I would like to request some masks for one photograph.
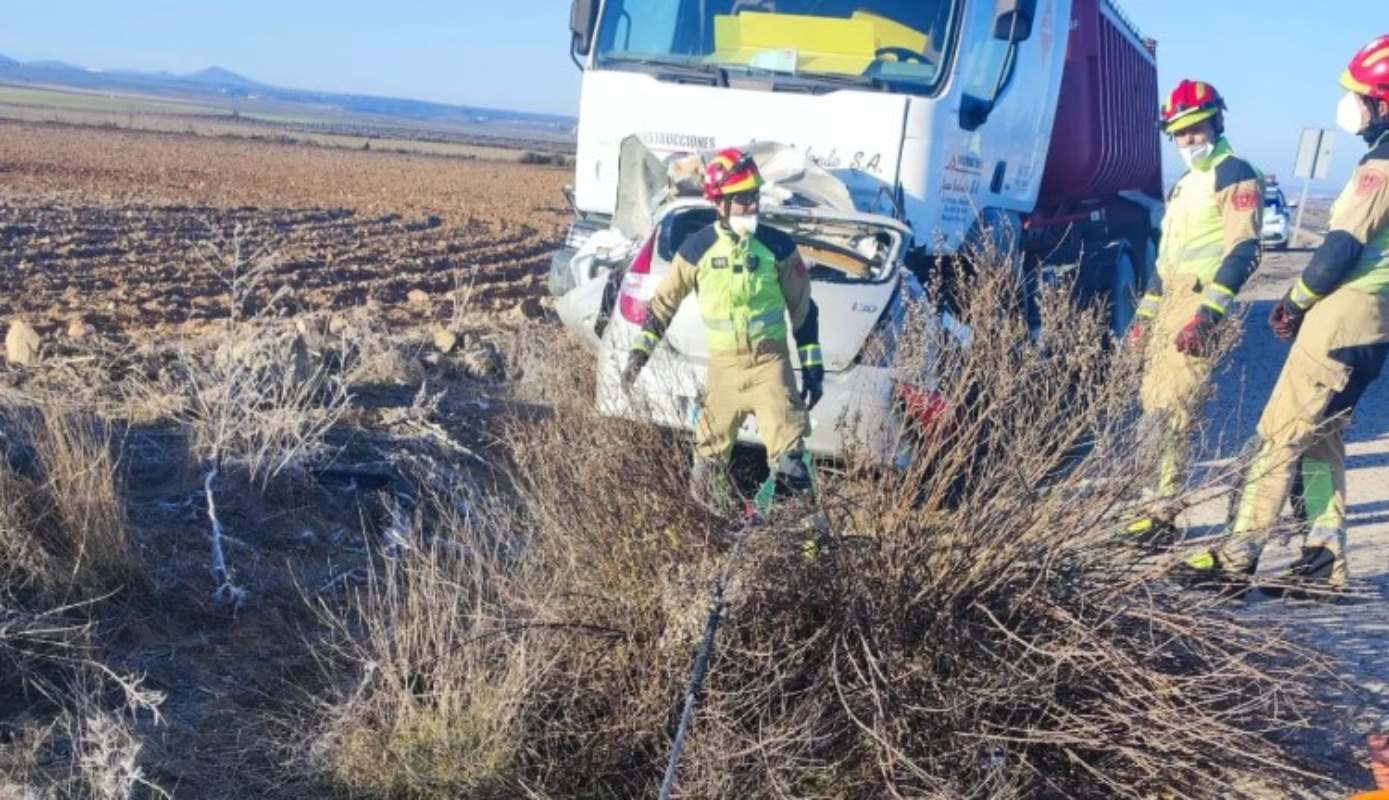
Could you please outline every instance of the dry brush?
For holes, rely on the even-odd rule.
[[[1109,347],[1102,320],[1058,290],[1045,294],[1040,336],[1008,309],[1016,288],[1010,268],[983,269],[961,299],[973,341],[962,347],[920,325],[891,346],[901,381],[940,389],[947,411],[927,427],[905,422],[898,435],[914,457],[904,472],[850,463],[825,481],[824,503],[834,534],[808,553],[804,521],[788,514],[750,531],[682,770],[677,797],[1145,797],[1169,793],[1221,799],[1310,779],[1286,743],[1312,706],[1307,680],[1321,665],[1275,631],[1241,624],[1211,599],[1178,591],[1162,578],[1168,565],[1119,546],[1112,535],[1133,506],[1159,426],[1136,424],[1137,358]],[[714,577],[723,566],[736,525],[710,516],[685,498],[688,452],[678,436],[594,415],[590,366],[543,346],[526,374],[544,397],[544,408],[524,404],[507,433],[518,507],[501,515],[422,515],[427,542],[385,563],[349,613],[333,616],[341,645],[333,665],[357,664],[339,699],[328,705],[313,754],[316,766],[346,785],[376,796],[652,797],[661,778]]]

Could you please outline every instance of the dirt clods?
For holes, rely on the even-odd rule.
[[[40,335],[27,323],[21,320],[15,320],[10,325],[5,338],[6,358],[12,364],[23,366],[30,366],[38,361],[42,342]]]

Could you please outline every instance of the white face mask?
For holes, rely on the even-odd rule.
[[[1338,103],[1336,113],[1336,120],[1337,126],[1346,132],[1356,136],[1365,129],[1362,108],[1362,102],[1356,94],[1347,92]]]
[[[1179,152],[1188,169],[1197,168],[1204,166],[1205,162],[1210,158],[1214,150],[1214,143],[1207,142],[1202,144],[1189,147],[1179,147]]]
[[[730,215],[728,218],[728,224],[733,233],[742,238],[750,237],[756,233],[758,226],[758,214],[749,214],[747,215]]]

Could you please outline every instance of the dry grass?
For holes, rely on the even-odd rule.
[[[12,463],[0,465],[0,674],[9,675],[0,688],[0,788],[22,797],[118,800],[163,794],[147,780],[141,766],[142,720],[157,724],[162,695],[143,689],[138,678],[106,667],[96,645],[98,609],[114,597],[126,599],[148,591],[147,575],[130,536],[122,474],[110,428],[101,420],[53,405],[6,408],[3,417]]]
[[[5,555],[12,582],[31,583],[56,594],[88,597],[142,586],[140,565],[129,535],[121,473],[110,428],[98,418],[54,409],[29,407],[8,410],[5,425],[18,433],[14,438],[25,443],[16,460],[26,462],[28,475],[19,474],[7,465],[0,469],[0,553]]]
[[[380,795],[407,796],[426,785],[446,794],[475,796],[500,789],[497,778],[516,759],[520,745],[522,700],[546,673],[545,664],[532,661],[531,633],[524,629],[492,631],[492,624],[505,607],[496,592],[515,578],[501,574],[517,541],[484,542],[482,531],[459,513],[459,504],[434,496],[420,509],[410,533],[403,533],[392,553],[354,599],[352,616],[336,616],[327,605],[322,609],[343,643],[336,662],[367,665],[343,703],[331,709],[326,732],[313,746],[315,764],[349,787]]]
[[[825,504],[836,534],[815,557],[805,556],[803,522],[789,513],[753,531],[733,574],[730,604],[679,781],[679,797],[978,797],[1249,796],[1251,782],[1286,787],[1310,779],[1283,742],[1313,706],[1306,679],[1319,665],[1274,630],[1244,626],[1209,598],[1178,592],[1162,579],[1167,563],[1144,562],[1112,540],[1116,525],[1131,508],[1157,428],[1135,424],[1137,359],[1106,349],[1103,322],[1054,292],[1044,298],[1045,333],[1034,340],[1004,300],[1014,293],[1008,269],[990,269],[963,296],[964,316],[975,332],[969,348],[920,332],[891,345],[902,381],[941,387],[952,411],[926,431],[905,423],[898,434],[916,453],[906,473],[855,467],[827,482]],[[712,585],[727,556],[732,527],[684,499],[688,456],[678,437],[593,415],[590,367],[561,348],[526,368],[527,382],[543,381],[550,411],[521,413],[508,432],[521,516],[471,518],[466,525],[424,522],[424,544],[385,564],[336,628],[357,678],[326,712],[314,752],[318,768],[342,783],[376,796],[636,797],[656,794]],[[940,356],[931,372],[921,370],[927,348]]]
[[[124,601],[150,602],[152,566],[141,562],[127,505],[126,479],[154,466],[163,471],[167,454],[160,452],[157,465],[119,463],[120,452],[139,460],[140,447],[121,448],[119,438],[131,435],[131,420],[163,426],[216,476],[222,469],[237,479],[220,488],[224,502],[232,492],[265,491],[274,480],[296,472],[325,451],[323,436],[344,414],[348,394],[339,377],[341,358],[330,364],[299,337],[258,317],[275,303],[256,303],[264,261],[235,247],[230,250],[232,309],[224,336],[215,341],[171,341],[139,357],[120,354],[134,369],[98,363],[97,374],[119,373],[123,383],[93,392],[60,361],[38,367],[20,389],[6,389],[0,423],[9,462],[0,469],[0,671],[21,676],[17,686],[0,685],[0,787],[20,787],[36,796],[109,800],[166,796],[151,780],[147,738],[160,719],[161,695],[142,688],[140,679],[108,664],[104,643],[110,621],[131,608]],[[242,598],[223,550],[209,476],[207,505],[218,590]],[[74,401],[94,393],[103,400],[93,413]],[[170,487],[138,486],[135,492],[147,499]],[[182,451],[172,463],[181,478],[186,466]],[[153,605],[143,607],[147,617],[165,613]],[[140,416],[148,409],[160,409],[152,420]]]
[[[145,689],[139,678],[115,672],[101,662],[93,640],[96,625],[87,619],[89,604],[62,606],[39,613],[28,613],[9,591],[0,586],[0,666],[20,678],[17,685],[0,686],[0,709],[19,699],[27,699],[28,714],[21,716],[19,726],[6,719],[4,743],[0,748],[0,789],[25,797],[89,800],[125,800],[138,797],[169,796],[147,778],[142,762],[144,728],[159,724],[163,694]]]
[[[183,358],[181,390],[188,399],[187,414],[181,421],[188,429],[194,453],[203,461],[241,469],[262,488],[287,470],[299,469],[322,452],[324,435],[340,420],[347,406],[348,393],[337,369],[310,350],[304,339],[296,334],[236,330],[204,361],[190,355]]]
[[[128,533],[122,481],[109,428],[100,421],[89,417],[47,415],[43,428],[34,438],[39,467],[44,479],[44,489],[52,501],[52,520],[63,537],[57,549],[60,556],[71,563],[69,575],[73,585],[117,588],[134,584],[140,580],[141,570]]]
[[[40,514],[35,505],[34,488],[31,482],[16,474],[6,465],[0,465],[0,585],[22,591],[50,576],[49,558],[34,535],[35,526]]]

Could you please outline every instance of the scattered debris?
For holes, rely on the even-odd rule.
[[[93,328],[81,317],[76,317],[70,321],[67,330],[67,337],[75,341],[79,341],[87,337],[93,332]]]
[[[458,342],[458,336],[452,332],[444,328],[440,327],[435,330],[433,334],[433,342],[436,349],[443,354],[447,354],[453,351]]]
[[[462,344],[461,362],[468,376],[477,380],[496,380],[504,375],[504,364],[500,353],[495,345],[474,334],[465,334]]]

